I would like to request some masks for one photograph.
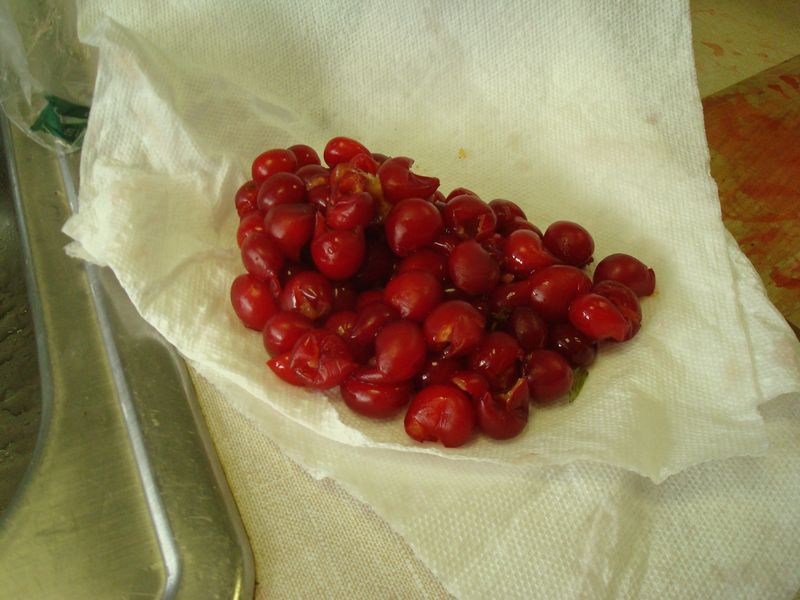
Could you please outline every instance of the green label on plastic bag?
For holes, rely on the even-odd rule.
[[[32,131],[44,131],[65,141],[71,145],[77,145],[82,138],[86,128],[90,109],[55,96],[46,96],[47,104],[31,127]]]

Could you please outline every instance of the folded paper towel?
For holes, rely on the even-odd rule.
[[[128,2],[81,2],[81,36],[100,49],[100,71],[82,161],[81,210],[64,228],[76,241],[73,251],[113,269],[140,312],[292,456],[318,476],[331,475],[385,518],[452,592],[465,597],[653,596],[784,595],[799,584],[791,566],[797,556],[798,478],[780,457],[735,461],[716,479],[710,464],[694,468],[660,487],[614,467],[578,463],[538,470],[535,463],[585,459],[617,465],[657,480],[709,459],[764,452],[768,438],[757,405],[799,388],[796,340],[764,296],[753,270],[723,230],[707,155],[693,70],[687,4],[551,3],[370,3],[335,6],[293,2],[174,3],[143,13]],[[482,440],[438,458],[406,440],[400,423],[370,424],[342,410],[339,402],[284,386],[267,372],[258,335],[241,329],[228,305],[228,286],[241,267],[234,243],[233,193],[246,176],[250,158],[267,147],[306,142],[318,147],[336,133],[355,136],[377,151],[417,157],[420,172],[439,175],[446,188],[464,184],[484,196],[516,199],[540,225],[562,217],[586,223],[595,235],[599,255],[628,250],[656,267],[660,293],[644,303],[645,325],[635,341],[601,355],[579,400],[568,406],[536,411],[524,436],[505,444]],[[797,413],[788,410],[773,426],[774,452],[796,455]]]
[[[799,387],[791,336],[761,292],[742,305],[707,159],[686,31],[686,16],[673,6],[629,12],[612,3],[538,6],[535,19],[523,7],[477,4],[456,8],[407,4],[399,15],[380,2],[361,7],[347,18],[313,5],[293,6],[290,20],[278,4],[230,13],[209,3],[202,12],[155,15],[145,21],[117,4],[85,3],[81,34],[102,53],[95,98],[82,161],[81,209],[64,227],[92,260],[112,267],[139,311],[190,359],[236,384],[318,434],[342,443],[443,454],[454,459],[555,462],[587,459],[619,465],[658,480],[695,463],[726,456],[763,452],[766,441],[758,404]],[[540,226],[562,217],[588,224],[595,237],[598,256],[628,250],[656,268],[659,294],[643,303],[644,327],[633,342],[602,352],[577,403],[534,412],[525,434],[507,444],[481,438],[454,452],[409,441],[399,421],[373,422],[351,413],[339,400],[285,385],[266,369],[259,335],[241,328],[228,304],[229,283],[242,269],[234,241],[233,193],[246,178],[249,161],[263,148],[305,141],[319,147],[333,134],[352,134],[374,150],[416,156],[420,172],[436,173],[448,188],[465,184],[483,196],[513,198]],[[754,314],[772,329],[771,343],[754,345],[749,338]]]

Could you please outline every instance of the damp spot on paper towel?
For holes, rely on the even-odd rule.
[[[463,148],[459,148],[457,155],[458,159],[463,159],[467,158],[467,151]]]
[[[723,56],[725,53],[724,49],[719,45],[715,43],[706,41],[701,41],[701,43],[712,50],[713,56]]]

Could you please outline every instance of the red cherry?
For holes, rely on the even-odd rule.
[[[349,159],[348,163],[355,168],[370,174],[376,174],[380,164],[368,153],[359,153]]]
[[[402,317],[421,322],[442,300],[442,287],[438,279],[426,271],[409,271],[396,275],[389,281],[384,291],[384,298],[387,303],[397,309]]]
[[[569,306],[574,298],[589,291],[592,285],[591,280],[586,273],[575,267],[564,265],[554,265],[537,270],[530,278],[531,292],[530,303],[543,318],[551,322],[558,321],[566,319]]]
[[[520,345],[524,352],[528,353],[543,348],[547,337],[548,328],[546,323],[537,313],[533,308],[526,306],[520,306],[513,309],[508,322],[508,329]]]
[[[278,311],[269,286],[265,283],[248,274],[241,274],[233,281],[230,294],[231,302],[235,312],[244,325],[251,329],[262,330],[268,319]]]
[[[284,149],[271,149],[259,155],[252,163],[252,179],[260,183],[276,173],[283,172],[294,172],[297,167],[297,159],[292,151]]]
[[[580,267],[589,264],[592,260],[594,249],[594,240],[587,230],[580,225],[570,221],[558,221],[551,224],[547,229],[543,237],[544,246],[557,258],[564,263]]]
[[[409,170],[414,162],[411,158],[403,157],[394,157],[383,162],[379,168],[378,173],[384,198],[391,204],[395,204],[401,200],[408,198],[426,198],[433,194],[439,186],[439,178],[416,175]]]
[[[433,385],[422,390],[414,397],[407,411],[404,421],[405,430],[409,436],[419,442],[430,441],[439,441],[446,447],[458,447],[470,440],[475,424],[475,416],[472,404],[465,394],[452,385]]]
[[[296,342],[291,351],[267,362],[268,366],[280,377],[291,384],[319,389],[328,389],[339,385],[353,373],[357,367],[345,342],[336,334],[320,329],[313,329],[303,334]]]
[[[259,188],[259,184],[253,180],[249,180],[243,184],[237,191],[235,197],[235,205],[238,215],[241,217],[258,210],[257,200],[257,196]]]
[[[453,300],[442,303],[431,312],[425,320],[424,325],[425,338],[429,347],[436,352],[440,352],[443,358],[451,358],[466,355],[476,348],[484,336],[485,318],[470,304],[461,300]]]
[[[418,387],[423,388],[430,385],[439,384],[447,384],[451,383],[453,376],[464,369],[464,364],[462,359],[458,358],[431,358],[429,357],[421,372],[417,378],[417,383]]]
[[[279,172],[271,176],[262,183],[258,193],[257,200],[258,206],[261,211],[266,213],[272,206],[283,204],[288,204],[304,202],[306,193],[303,181],[296,175],[292,173]]]
[[[478,194],[466,188],[462,187],[457,187],[448,194],[444,200],[445,204],[449,202],[453,199],[459,196],[466,195],[472,196],[478,198]]]
[[[396,268],[398,274],[416,270],[425,271],[431,274],[441,282],[445,282],[448,278],[447,271],[447,258],[441,254],[429,249],[424,249],[411,254],[400,261]]]
[[[327,165],[332,168],[339,164],[346,162],[358,154],[364,153],[368,154],[369,152],[365,146],[359,142],[350,138],[339,136],[331,139],[326,145],[324,149],[323,156]]]
[[[303,181],[305,188],[307,192],[321,186],[325,186],[329,184],[330,170],[318,164],[307,164],[297,169],[295,175]]]
[[[634,257],[626,254],[611,254],[599,262],[596,267],[593,278],[595,283],[605,280],[617,281],[626,285],[630,288],[639,296],[648,296],[652,294],[655,288],[655,274],[653,270]]]
[[[332,286],[328,280],[318,273],[311,271],[304,271],[292,276],[285,284],[279,298],[281,310],[287,311],[292,310],[312,320],[316,320],[327,317],[332,311],[334,299]]]
[[[387,246],[385,240],[378,238],[371,238],[366,240],[365,256],[361,268],[355,276],[353,282],[358,289],[365,290],[372,289],[384,286],[391,276],[394,270],[396,258]]]
[[[486,334],[471,354],[469,360],[470,368],[483,375],[487,378],[494,389],[499,390],[506,390],[519,376],[519,370],[520,362],[523,357],[523,351],[515,339],[507,333],[496,331]]]
[[[376,301],[368,304],[358,311],[358,318],[351,331],[351,338],[353,342],[364,348],[368,349],[372,348],[375,339],[378,333],[385,324],[398,319],[399,315],[398,311],[392,307],[381,301]]]
[[[431,245],[431,248],[445,256],[449,257],[454,249],[461,242],[454,234],[442,233],[436,237]]]
[[[479,241],[485,240],[494,233],[497,221],[496,215],[488,205],[475,196],[465,194],[451,199],[445,206],[442,215],[445,224],[449,230],[461,239],[475,239]]]
[[[334,311],[355,310],[358,294],[352,284],[348,282],[338,282],[333,286],[334,294]]]
[[[548,403],[566,395],[569,391],[573,382],[573,374],[572,369],[564,357],[558,353],[548,350],[536,350],[530,354],[523,368],[530,392],[532,400],[539,403]]]
[[[267,320],[263,329],[263,341],[266,351],[272,356],[283,354],[290,351],[298,339],[306,332],[314,328],[313,322],[300,314],[289,311],[276,313]]]
[[[523,280],[499,285],[490,293],[489,300],[491,311],[496,314],[504,312],[507,313],[517,307],[526,306],[530,306],[532,287],[530,278]]]
[[[371,418],[386,418],[394,415],[410,402],[412,390],[411,382],[403,382],[395,384],[383,384],[359,380],[357,374],[342,383],[340,389],[342,397],[349,408],[358,413]]]
[[[311,256],[318,270],[331,280],[343,280],[353,276],[361,267],[365,254],[365,244],[363,231],[359,230],[353,231],[332,230],[315,237],[311,245]]]
[[[324,329],[335,333],[341,337],[347,344],[355,361],[359,363],[366,363],[371,357],[369,349],[359,345],[353,341],[353,331],[358,321],[358,315],[354,311],[343,311],[335,312],[327,318],[324,325]]]
[[[392,251],[399,256],[406,256],[420,249],[430,245],[436,238],[442,229],[442,217],[433,204],[419,198],[408,198],[397,203],[388,214],[385,220],[385,230],[387,242]]]
[[[595,342],[580,332],[569,323],[564,322],[553,324],[548,331],[548,337],[547,344],[548,348],[554,350],[566,358],[572,365],[587,367],[594,361],[596,355],[597,347]]]
[[[301,260],[301,252],[311,239],[313,232],[316,212],[313,206],[309,204],[277,204],[268,210],[264,219],[264,225],[267,232],[275,241],[286,256],[296,262]]]
[[[316,151],[310,146],[303,144],[299,144],[288,147],[288,150],[292,152],[295,155],[298,167],[302,167],[308,165],[320,165],[320,159]]]
[[[511,201],[503,199],[495,199],[489,202],[489,206],[496,216],[497,225],[497,229],[500,230],[510,224],[515,219],[527,220],[525,213],[517,204]]]
[[[309,203],[315,206],[320,210],[324,212],[331,204],[331,195],[332,193],[331,186],[327,184],[323,184],[310,189],[307,193],[307,198]]]
[[[358,377],[364,381],[372,381],[382,383],[396,383],[409,380],[419,373],[425,364],[427,348],[419,325],[411,321],[405,320],[399,320],[387,324],[382,327],[375,338],[375,368],[361,371]]]
[[[456,287],[471,295],[476,295],[491,292],[498,282],[500,275],[500,270],[497,264],[480,244],[474,240],[466,240],[457,245],[449,257],[448,266],[450,278]]]
[[[570,323],[583,334],[596,341],[609,340],[620,342],[630,338],[632,329],[631,323],[610,300],[603,296],[593,293],[589,293],[577,297],[570,306],[568,313]]]
[[[521,230],[525,230],[533,232],[541,238],[543,235],[540,229],[532,223],[520,217],[514,217],[509,221],[505,222],[502,226],[498,224],[497,229],[501,235],[508,236],[515,231]]]
[[[384,292],[380,289],[375,289],[373,290],[367,290],[357,295],[356,302],[356,311],[359,312],[370,303],[377,302],[384,302]]]
[[[479,400],[483,395],[491,392],[491,388],[490,383],[486,376],[473,370],[462,370],[453,374],[449,383],[457,387],[468,395],[474,401]]]
[[[504,265],[506,270],[518,276],[527,277],[535,271],[554,264],[558,261],[544,247],[541,237],[534,232],[521,229],[512,232],[506,239],[504,246]]]
[[[247,271],[254,276],[264,281],[272,279],[277,279],[284,264],[284,256],[279,246],[270,236],[265,233],[254,232],[247,236],[242,245],[241,251],[242,261]]]
[[[356,194],[341,196],[336,199],[335,203],[327,209],[326,220],[328,226],[334,229],[352,230],[358,227],[366,227],[373,220],[375,213],[375,201],[369,193],[365,192],[356,193]]]
[[[529,403],[530,397],[528,385],[526,379],[520,377],[509,391],[494,395],[487,391],[477,400],[475,406],[478,425],[481,431],[492,438],[502,440],[513,438],[521,433],[527,424],[529,415]]]
[[[251,234],[257,232],[265,232],[264,218],[261,212],[258,211],[248,214],[243,217],[240,222],[237,231],[237,243],[240,248],[247,237]]]
[[[630,337],[632,337],[639,331],[641,324],[642,314],[640,304],[637,295],[626,285],[617,281],[607,280],[596,283],[592,288],[592,292],[608,298],[630,323],[631,327]]]

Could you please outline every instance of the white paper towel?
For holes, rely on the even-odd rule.
[[[586,459],[620,465],[659,480],[690,465],[717,457],[764,452],[766,441],[758,404],[799,387],[793,337],[758,289],[752,302],[743,305],[731,264],[702,134],[685,6],[624,8],[616,3],[418,5],[406,2],[401,10],[386,3],[341,7],[272,3],[194,4],[191,11],[174,4],[144,16],[123,3],[85,2],[82,8],[81,36],[100,48],[100,69],[82,163],[81,210],[64,228],[92,260],[112,267],[140,312],[190,359],[238,385],[320,435],[343,443],[445,454],[454,459],[555,462]],[[373,422],[353,414],[341,402],[283,384],[265,368],[260,336],[240,326],[228,303],[229,284],[242,267],[233,239],[237,221],[231,202],[253,156],[265,148],[305,141],[319,147],[333,134],[354,135],[376,151],[416,156],[420,172],[440,175],[445,189],[464,184],[487,198],[506,197],[519,202],[540,226],[562,217],[585,223],[595,235],[598,256],[626,250],[656,268],[659,294],[643,302],[644,326],[633,342],[602,351],[577,403],[535,411],[525,434],[506,444],[479,437],[467,447],[451,451],[409,440],[399,421]],[[761,315],[769,329],[768,344],[751,344],[751,317]]]
[[[451,591],[462,597],[638,597],[785,596],[798,586],[798,417],[795,405],[772,411],[770,455],[695,467],[659,486],[625,470],[582,462],[540,469],[537,463],[585,459],[617,465],[658,480],[698,462],[766,451],[767,436],[757,405],[798,389],[797,343],[765,296],[752,269],[723,230],[706,150],[693,71],[687,5],[595,3],[376,3],[339,5],[237,2],[186,2],[142,11],[135,3],[87,1],[81,5],[81,36],[100,49],[100,70],[82,164],[81,211],[64,228],[80,244],[72,249],[113,268],[140,312],[293,456],[318,476],[330,475],[379,511]],[[236,222],[231,199],[256,152],[303,141],[318,147],[336,133],[355,136],[377,151],[415,156],[422,173],[439,175],[447,188],[463,184],[485,196],[516,199],[541,226],[561,217],[584,222],[595,235],[599,255],[626,250],[656,267],[660,294],[644,302],[645,324],[634,342],[603,353],[578,401],[568,406],[536,411],[525,435],[505,445],[483,440],[440,457],[423,454],[405,439],[399,422],[379,426],[354,418],[336,402],[287,387],[266,372],[259,336],[241,329],[228,305],[228,286],[241,267],[233,240]]]

